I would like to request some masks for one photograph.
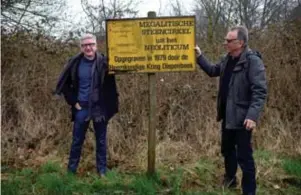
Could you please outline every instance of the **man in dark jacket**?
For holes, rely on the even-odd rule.
[[[114,75],[108,75],[108,69],[107,58],[103,55],[97,52],[96,37],[90,34],[87,34],[82,37],[80,41],[81,52],[75,56],[72,57],[65,66],[59,78],[56,88],[55,94],[63,94],[67,103],[71,106],[72,121],[74,121],[73,132],[73,137],[68,166],[68,171],[75,173],[77,169],[80,159],[82,146],[85,139],[86,131],[89,125],[90,120],[93,120],[94,129],[96,140],[96,162],[97,172],[102,176],[104,176],[106,171],[106,140],[107,126],[108,122],[114,114],[118,112],[118,96],[115,79]]]
[[[228,53],[221,62],[215,65],[211,65],[202,54],[200,48],[196,46],[197,61],[201,68],[211,77],[215,77],[220,76],[217,104],[217,120],[222,122],[222,136],[221,151],[224,157],[225,168],[224,187],[236,187],[236,178],[237,164],[239,164],[243,172],[242,185],[244,195],[254,195],[256,192],[255,167],[251,142],[251,138],[252,132],[255,128],[266,99],[267,93],[267,88],[265,72],[265,68],[259,54],[251,51],[248,47],[248,32],[246,28],[239,26],[231,29],[227,34],[224,44]]]

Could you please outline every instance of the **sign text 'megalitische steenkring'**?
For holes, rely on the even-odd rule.
[[[172,18],[134,19],[108,20],[107,23],[107,37],[110,71],[116,71],[149,72],[185,71],[193,71],[195,68],[195,54],[194,50],[195,42],[195,17],[170,17]]]

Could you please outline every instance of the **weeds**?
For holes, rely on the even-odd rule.
[[[21,195],[37,194],[41,195],[58,194],[123,194],[146,195],[160,194],[187,195],[194,194],[215,195],[234,195],[240,192],[239,188],[233,190],[223,189],[218,182],[218,178],[222,176],[214,166],[217,162],[204,159],[200,161],[193,166],[188,165],[173,171],[169,171],[159,168],[154,176],[149,176],[143,173],[138,173],[128,174],[120,172],[117,170],[109,170],[105,178],[101,178],[94,174],[88,174],[81,176],[77,176],[66,172],[61,169],[55,169],[55,171],[50,171],[44,168],[49,166],[56,167],[60,167],[58,164],[51,162],[46,163],[36,170],[26,168],[20,171],[10,173],[9,177],[1,182],[2,187],[1,192],[5,195]],[[285,158],[283,166],[273,167],[275,171],[268,177],[272,177],[268,180],[260,180],[258,183],[258,189],[257,191],[259,195],[274,194],[288,194],[297,195],[300,189],[297,185],[286,183],[270,184],[279,180],[279,176],[276,170],[283,170],[288,171],[288,175],[294,177],[299,169],[292,171],[291,168],[296,166],[296,162]],[[197,183],[202,185],[194,185]],[[196,177],[191,176],[196,174]]]

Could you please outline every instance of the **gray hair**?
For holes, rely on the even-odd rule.
[[[84,34],[80,39],[80,43],[84,40],[89,39],[93,39],[95,42],[96,44],[96,36],[95,36],[91,34]]]
[[[232,31],[237,31],[237,39],[240,40],[244,41],[244,46],[247,46],[248,44],[249,37],[248,34],[248,29],[246,27],[242,26],[237,26],[233,27],[229,30]]]

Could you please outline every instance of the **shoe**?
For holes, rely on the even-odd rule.
[[[225,176],[222,184],[224,188],[236,188],[237,186],[236,177],[230,178]]]
[[[246,193],[241,194],[243,195],[255,195],[257,193],[253,192],[250,192]]]
[[[76,171],[75,171],[68,169],[67,170],[67,174],[74,175],[76,175]]]

